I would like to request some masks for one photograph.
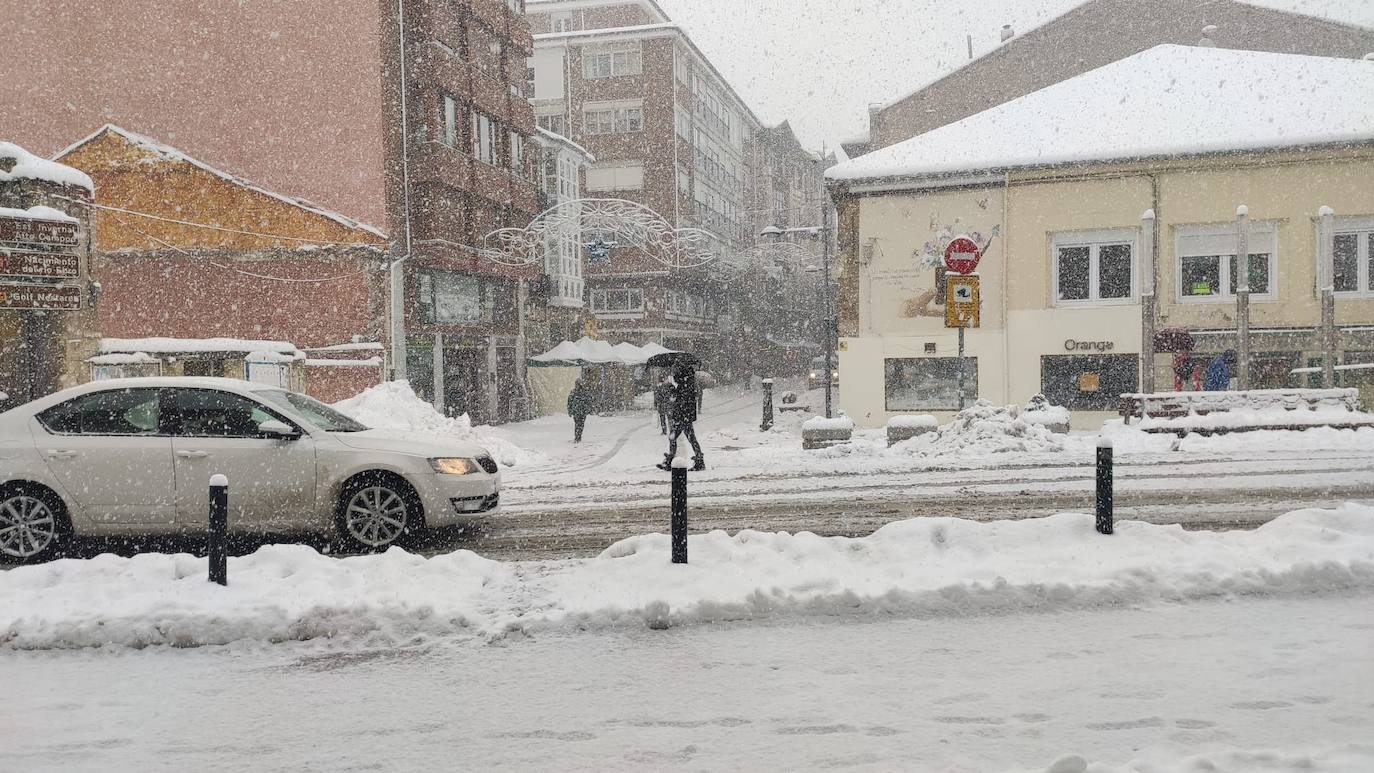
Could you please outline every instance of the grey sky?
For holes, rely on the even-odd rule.
[[[658,0],[666,12],[688,29],[694,40],[766,123],[789,119],[804,143],[813,147],[837,144],[867,131],[866,106],[894,99],[967,61],[966,35],[973,35],[975,55],[995,47],[1001,25],[1010,23],[1019,31],[1037,26],[1077,5],[1082,0]],[[1374,0],[1253,0],[1254,3],[1374,27]]]

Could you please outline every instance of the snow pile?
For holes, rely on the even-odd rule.
[[[78,219],[56,209],[42,205],[36,205],[27,209],[20,209],[0,207],[0,217],[36,220],[50,220],[74,223],[80,223]]]
[[[508,441],[473,427],[470,419],[466,414],[456,418],[442,416],[428,403],[417,397],[407,381],[391,381],[374,386],[351,398],[334,404],[335,408],[372,428],[404,431],[419,434],[438,435],[450,440],[460,440],[474,443],[486,448],[501,465],[510,467],[527,466],[546,461],[544,455],[524,449]]]
[[[90,177],[80,170],[33,155],[18,145],[10,142],[0,141],[0,159],[13,159],[13,164],[0,164],[0,182],[28,179],[35,179],[65,185],[80,187],[90,191],[95,189]]]
[[[1250,532],[1186,532],[1180,527],[1121,521],[1113,537],[1096,534],[1092,515],[1064,514],[1041,519],[983,523],[951,518],[924,518],[893,523],[865,538],[821,537],[808,533],[716,532],[690,537],[690,565],[672,565],[666,534],[623,539],[592,560],[502,563],[463,550],[427,559],[395,549],[379,555],[332,559],[300,546],[273,546],[229,561],[227,588],[205,582],[206,560],[184,555],[101,556],[90,560],[64,560],[0,572],[0,646],[19,649],[152,645],[192,646],[246,640],[271,642],[357,636],[381,646],[428,636],[469,635],[494,639],[516,632],[645,624],[646,614],[672,625],[768,617],[846,614],[963,615],[1053,610],[1255,594],[1374,591],[1374,508],[1348,504],[1338,509],[1296,511]]]
[[[942,426],[935,432],[899,444],[893,447],[907,453],[914,451],[923,456],[984,456],[1009,453],[1061,452],[1065,447],[1064,440],[1044,427],[1017,416],[1017,409],[1010,406],[997,406],[986,400],[979,400],[976,404],[958,413],[951,422]]]
[[[1143,770],[1158,773],[1256,773],[1262,771],[1266,773],[1353,773],[1374,770],[1374,745],[1353,745],[1317,750],[1295,750],[1285,749],[1216,751],[1182,758],[1162,758],[1167,752],[1157,750],[1147,758],[1139,758],[1123,765],[1092,763],[1082,756],[1075,754],[1062,756],[1048,766],[1026,769],[1024,773],[1138,773]]]

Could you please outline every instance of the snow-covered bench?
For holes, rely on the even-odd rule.
[[[1120,412],[1126,425],[1136,418],[1138,428],[1146,432],[1185,435],[1192,433],[1208,435],[1261,430],[1298,430],[1321,426],[1342,429],[1374,427],[1374,414],[1362,412],[1357,389],[1276,389],[1218,392],[1178,392],[1122,395]]]
[[[842,416],[834,418],[814,417],[804,422],[802,426],[803,438],[803,449],[810,450],[825,448],[850,441],[855,426],[853,421],[847,417]]]
[[[900,415],[891,417],[886,424],[887,444],[890,447],[900,442],[937,430],[939,425],[935,417],[928,415]]]

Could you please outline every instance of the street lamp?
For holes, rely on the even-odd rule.
[[[825,364],[824,392],[825,398],[825,418],[832,418],[832,383],[835,369],[834,365],[835,357],[834,323],[831,308],[830,267],[831,251],[829,215],[829,208],[822,207],[823,224],[819,226],[781,228],[772,224],[759,232],[760,237],[777,240],[788,234],[797,233],[820,238],[823,242],[822,257],[822,306],[824,334]]]

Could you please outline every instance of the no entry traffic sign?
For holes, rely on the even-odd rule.
[[[982,255],[979,247],[972,239],[966,236],[961,236],[952,240],[945,250],[944,259],[945,266],[950,272],[961,275],[972,273],[977,267]]]

